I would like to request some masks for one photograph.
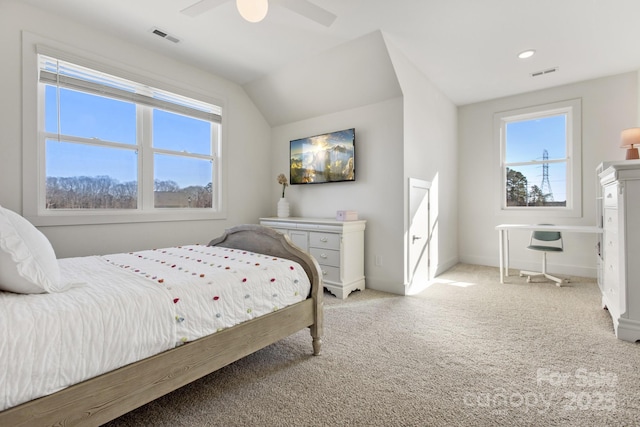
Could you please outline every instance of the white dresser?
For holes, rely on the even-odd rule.
[[[366,220],[340,221],[331,219],[292,217],[286,218],[260,218],[260,224],[273,228],[288,235],[293,243],[309,253],[319,262],[323,275],[323,284],[326,289],[338,298],[345,299],[353,290],[365,290],[364,261],[364,232],[366,224]]]
[[[601,201],[597,204],[602,207],[602,224],[604,231],[600,249],[602,273],[598,274],[599,284],[602,294],[602,304],[608,309],[613,321],[614,329],[617,337],[623,340],[632,341],[640,340],[640,161],[627,161],[614,163],[600,167]]]

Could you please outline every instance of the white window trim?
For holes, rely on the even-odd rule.
[[[494,145],[498,154],[494,158],[498,159],[496,188],[500,189],[495,204],[498,208],[498,213],[504,215],[527,216],[536,216],[545,215],[557,217],[582,217],[582,174],[581,99],[572,99],[552,103],[505,111],[494,114]],[[569,142],[567,146],[567,207],[561,207],[507,207],[505,198],[506,190],[506,183],[504,179],[505,157],[505,126],[509,122],[556,114],[567,114],[567,138]]]
[[[224,109],[226,104],[220,96],[215,98],[204,95],[196,89],[177,82],[170,83],[159,78],[154,78],[138,70],[126,72],[126,67],[114,61],[103,58],[28,32],[22,31],[22,107],[23,129],[22,142],[23,194],[23,216],[37,226],[131,223],[142,222],[226,219],[227,194],[226,171],[226,136],[227,114],[222,116],[222,131],[218,151],[219,155],[215,178],[220,183],[218,191],[217,210],[199,208],[163,209],[151,211],[136,210],[82,211],[60,211],[46,210],[39,205],[40,195],[44,188],[44,180],[40,175],[44,169],[44,159],[39,148],[38,129],[43,129],[44,117],[39,116],[38,93],[38,52],[73,63],[201,101],[220,106]]]

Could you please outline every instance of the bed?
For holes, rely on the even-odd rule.
[[[140,302],[147,299],[145,288],[153,289],[148,297],[154,306],[164,307],[163,319],[170,312],[174,318],[171,327],[152,325],[146,329],[136,323],[136,330],[143,329],[142,339],[158,335],[163,343],[151,351],[155,353],[132,362],[122,358],[124,365],[49,394],[7,408],[0,412],[0,425],[13,426],[54,425],[100,425],[305,328],[310,328],[312,354],[320,354],[322,330],[322,289],[320,268],[313,258],[291,243],[288,237],[273,230],[259,225],[241,225],[229,229],[208,244],[109,255],[89,260],[82,258],[59,261],[62,277],[81,279],[98,277],[102,270],[109,272],[113,289],[118,276],[133,278],[127,286],[141,293],[135,297],[117,299],[119,305],[126,306],[128,300]],[[199,285],[197,298],[207,295],[207,307],[232,299],[231,290],[255,280],[241,269],[241,263],[258,272],[262,284],[254,291],[241,291],[229,305],[239,307],[241,314],[233,327],[221,322],[228,316],[228,309],[209,310],[218,317],[208,321],[210,334],[204,326],[201,331],[182,326],[192,321],[194,314],[181,311],[175,307],[194,296],[174,283],[177,276],[186,276]],[[65,293],[80,295],[94,284],[76,283],[72,280],[64,291],[24,296],[34,303],[47,298],[65,298]],[[211,269],[222,270],[237,283],[230,288],[206,294],[215,283]],[[109,323],[122,324],[129,315],[149,317],[154,323],[157,315],[139,304],[121,316],[109,316]],[[104,346],[94,354],[120,354],[113,347],[126,347],[123,342],[138,343],[128,335],[123,339]],[[21,297],[11,292],[0,292],[0,309],[23,303]],[[7,325],[2,325],[4,343],[0,343],[0,356],[13,345],[8,338]],[[293,291],[285,287],[284,282],[298,282],[300,276],[304,291]],[[269,301],[253,305],[246,303],[261,291]],[[11,245],[10,238],[0,235],[1,253]],[[0,372],[0,385],[13,383],[6,373]],[[78,357],[74,363],[88,363],[75,354],[70,356],[62,354],[57,357]],[[173,262],[164,258],[170,252],[181,261]],[[93,300],[103,301],[103,297],[91,290]],[[7,323],[19,315],[4,313]],[[159,274],[149,270],[157,266],[167,274]],[[92,311],[101,311],[87,303],[81,303]],[[36,369],[32,378],[42,379]],[[0,211],[0,234],[4,228]],[[282,286],[271,289],[267,282]],[[49,332],[41,335],[54,335],[54,340],[61,337]],[[277,267],[286,271],[276,275]],[[79,353],[93,354],[83,348]],[[63,318],[74,319],[73,313]],[[173,299],[167,304],[166,295]],[[21,218],[15,213],[14,220]],[[16,360],[15,354],[8,359]],[[74,260],[85,260],[79,264]]]

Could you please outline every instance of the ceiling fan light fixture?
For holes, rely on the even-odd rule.
[[[236,4],[238,11],[243,18],[249,22],[256,23],[262,21],[265,17],[268,11],[268,0],[236,0]]]

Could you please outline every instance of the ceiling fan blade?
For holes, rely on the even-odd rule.
[[[323,8],[316,5],[307,0],[280,0],[279,3],[290,10],[327,27],[331,26],[337,17],[336,15]]]
[[[201,0],[181,10],[180,12],[185,14],[191,17],[195,17],[209,10],[218,7],[229,0]]]

